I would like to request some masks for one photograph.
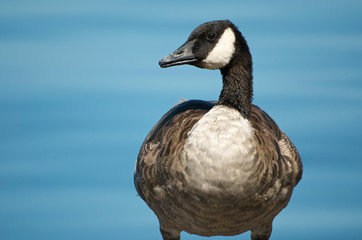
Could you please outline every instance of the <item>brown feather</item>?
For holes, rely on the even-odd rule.
[[[273,120],[264,111],[252,104],[249,119],[255,131],[255,139],[258,155],[255,161],[258,165],[254,174],[255,179],[248,180],[254,185],[243,192],[244,196],[208,196],[195,191],[184,178],[188,170],[183,162],[182,151],[188,133],[197,121],[210,110],[215,103],[192,100],[179,104],[165,114],[148,135],[141,148],[137,162],[135,176],[135,183],[138,193],[158,216],[162,229],[175,232],[186,231],[190,233],[206,236],[219,235],[235,235],[253,229],[259,229],[263,225],[269,226],[277,214],[286,206],[289,201],[293,188],[301,178],[302,166],[298,152],[286,135],[281,131]]]

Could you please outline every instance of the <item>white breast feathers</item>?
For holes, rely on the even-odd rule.
[[[218,191],[222,187],[224,191],[235,191],[236,187],[240,189],[252,172],[256,150],[253,135],[253,129],[248,120],[243,118],[241,114],[236,110],[225,106],[215,106],[199,120],[188,134],[188,138],[185,144],[184,151],[185,163],[189,170],[189,181],[202,191]]]

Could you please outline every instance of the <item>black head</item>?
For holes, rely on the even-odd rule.
[[[182,46],[172,53],[159,61],[160,66],[164,68],[177,65],[188,64],[202,68],[213,69],[220,69],[226,67],[231,61],[237,52],[241,49],[248,49],[245,40],[237,29],[234,24],[227,20],[222,20],[220,21],[213,21],[205,23],[197,27],[191,34],[186,42]]]

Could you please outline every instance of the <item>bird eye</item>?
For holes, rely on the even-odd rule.
[[[208,41],[209,40],[211,40],[215,39],[216,35],[213,33],[209,33],[207,36]]]

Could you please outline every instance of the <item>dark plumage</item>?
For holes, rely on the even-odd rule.
[[[164,240],[179,240],[181,231],[204,236],[224,235],[228,236],[242,233],[251,229],[251,240],[267,240],[270,236],[274,217],[288,204],[293,190],[302,177],[302,163],[296,148],[289,139],[279,128],[270,116],[252,103],[252,60],[246,41],[234,25],[229,21],[213,21],[201,25],[192,32],[186,43],[174,52],[160,61],[162,68],[182,64],[188,64],[203,68],[220,69],[223,79],[223,87],[218,102],[210,102],[198,100],[187,101],[177,105],[164,115],[147,136],[140,150],[136,165],[134,180],[137,191],[141,197],[155,213],[159,219],[161,233]]]

